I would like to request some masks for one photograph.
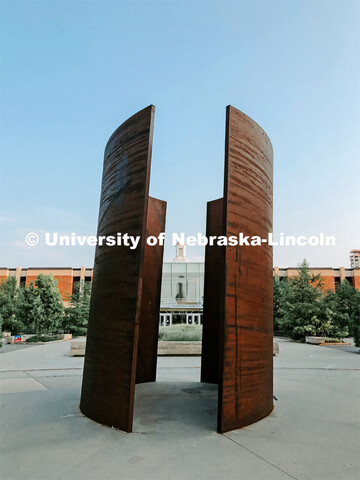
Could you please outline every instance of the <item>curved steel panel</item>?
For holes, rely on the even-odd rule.
[[[225,252],[224,283],[220,288],[223,305],[223,319],[224,325],[222,329],[218,413],[218,432],[224,432],[248,425],[268,415],[273,409],[273,361],[272,344],[273,340],[272,299],[272,248],[265,243],[260,246],[247,246],[227,247]],[[268,232],[272,232],[273,172],[273,152],[271,142],[263,129],[250,118],[232,106],[227,106],[225,154],[224,202],[223,216],[225,227],[224,235],[237,235],[242,232],[246,235],[267,238]]]
[[[221,291],[224,281],[224,247],[215,245],[211,246],[207,245],[205,248],[205,266],[204,285],[203,318],[202,350],[201,359],[201,382],[210,383],[219,383],[219,370],[220,348],[219,338],[221,329],[223,325],[222,298]],[[206,233],[207,238],[213,235],[218,236],[224,235],[223,202],[223,198],[207,202]]]
[[[81,399],[80,408],[85,415],[101,423],[119,428],[126,431],[131,431],[132,425],[140,310],[142,293],[142,283],[147,217],[151,154],[155,106],[149,106],[125,121],[113,134],[108,141],[105,151],[98,228],[98,235],[115,235],[119,232],[141,237],[140,245],[133,250],[126,246],[97,246],[95,256],[94,272]]]
[[[163,259],[163,246],[158,244],[154,246],[145,245],[142,296],[140,314],[140,323],[138,347],[137,364],[136,383],[151,382],[156,380],[157,355],[159,326],[160,299]],[[165,231],[166,202],[150,197],[147,218],[147,237],[152,236],[156,236]]]

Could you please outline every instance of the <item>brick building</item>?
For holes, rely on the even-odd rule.
[[[349,268],[341,267],[337,268],[325,267],[318,268],[310,268],[311,272],[316,275],[321,274],[323,280],[324,286],[324,291],[331,290],[335,292],[337,287],[342,281],[346,279],[352,285],[360,291],[360,268]],[[298,272],[298,268],[292,267],[284,268],[274,267],[273,272],[274,276],[278,275],[281,278],[290,278],[296,276]]]
[[[191,304],[202,305],[202,296],[204,268],[204,264],[200,262],[185,262],[181,263],[177,262],[165,262],[163,266],[163,281],[161,299],[163,305],[177,302],[183,311],[187,303]],[[87,282],[91,282],[92,278],[92,268],[53,267],[35,268],[18,268],[0,268],[0,281],[11,276],[16,276],[18,286],[28,286],[32,280],[34,282],[38,274],[53,275],[58,282],[58,287],[63,299],[66,301],[69,295],[77,291],[81,281]],[[332,268],[323,267],[321,268],[310,268],[311,272],[315,274],[321,274],[324,282],[324,290],[329,290],[335,291],[337,286],[342,280],[347,279],[351,285],[360,290],[360,268]],[[284,268],[274,267],[273,273],[281,278],[290,278],[296,276],[298,269],[295,267]]]
[[[66,302],[69,296],[79,289],[80,283],[82,281],[87,282],[91,282],[92,278],[92,268],[87,268],[83,267],[79,268],[65,267],[51,267],[35,268],[37,267],[25,268],[18,267],[14,268],[0,268],[0,281],[9,277],[12,276],[16,277],[18,287],[19,286],[28,286],[33,281],[34,283],[38,274],[51,275],[58,281],[58,288],[63,299]]]

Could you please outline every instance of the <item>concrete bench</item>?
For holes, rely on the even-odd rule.
[[[306,343],[310,344],[319,345],[323,343],[325,343],[325,337],[310,336],[306,336],[305,339]]]
[[[70,355],[73,356],[83,356],[85,355],[85,351],[86,343],[85,341],[71,341],[70,346]]]
[[[180,356],[185,355],[201,355],[201,341],[158,341],[158,355]]]
[[[160,356],[197,356],[201,355],[202,345],[200,341],[158,341],[158,350],[157,354]],[[85,341],[72,341],[70,345],[70,356],[84,356],[86,343]],[[273,344],[273,355],[279,355],[279,345],[276,341]]]
[[[61,336],[63,340],[67,341],[72,339],[72,334],[70,333],[65,333],[67,334],[62,334]]]

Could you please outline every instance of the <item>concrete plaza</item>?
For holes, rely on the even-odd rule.
[[[217,386],[200,383],[200,357],[159,357],[158,362],[158,382],[151,384],[143,384],[136,387],[134,432],[129,434],[97,424],[82,415],[78,408],[80,393],[83,358],[69,357],[69,342],[56,343],[21,349],[14,348],[0,355],[1,403],[1,480],[36,480],[195,479],[283,480],[290,479],[358,479],[360,472],[359,449],[360,415],[360,357],[354,348],[339,349],[300,344],[280,339],[280,355],[274,359],[274,411],[269,417],[249,427],[222,435],[216,434]]]

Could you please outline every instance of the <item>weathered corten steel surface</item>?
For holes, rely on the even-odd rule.
[[[115,235],[119,232],[141,237],[140,245],[133,250],[126,246],[117,247],[97,246],[96,250],[88,332],[80,408],[85,415],[101,423],[119,428],[131,432],[132,426],[137,353],[145,244],[145,237],[147,222],[149,181],[154,117],[155,106],[149,106],[125,121],[113,134],[108,141],[105,151],[98,228],[98,235]]]
[[[266,244],[259,246],[247,246],[229,247],[225,248],[224,324],[221,342],[221,348],[218,414],[218,432],[224,432],[248,425],[268,415],[273,409],[273,377],[272,286],[272,248]],[[246,115],[229,105],[227,111],[225,153],[224,204],[225,235],[238,235],[240,231],[247,235],[267,238],[267,234],[272,231],[273,167],[273,154],[271,142],[262,128]]]
[[[205,251],[205,267],[204,290],[203,315],[202,353],[201,360],[201,381],[208,383],[218,383],[219,379],[219,370],[220,348],[219,338],[222,324],[223,314],[221,298],[223,297],[224,280],[225,250],[223,246],[206,246]],[[219,236],[224,234],[223,199],[221,198],[207,203],[206,235],[208,238],[212,235]]]
[[[140,323],[137,364],[136,383],[150,382],[156,380],[159,320],[161,283],[162,275],[163,253],[163,248],[158,241],[157,245],[151,246],[145,243],[142,295],[140,313]],[[147,238],[154,236],[158,237],[160,233],[165,231],[166,202],[150,197],[148,207],[147,223],[146,234]]]

